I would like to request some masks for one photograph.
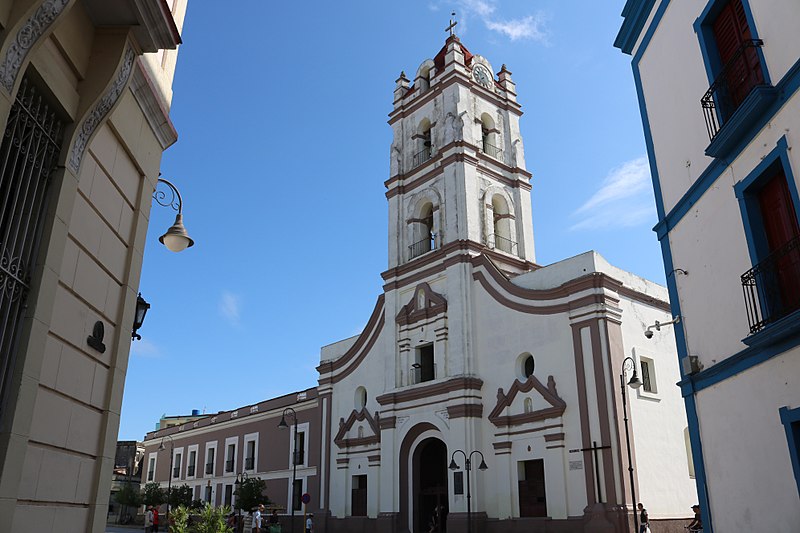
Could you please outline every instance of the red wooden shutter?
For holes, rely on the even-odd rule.
[[[784,316],[800,307],[800,248],[786,244],[799,235],[800,230],[785,176],[782,171],[765,185],[758,195],[763,224],[767,239],[770,253],[775,253],[772,260],[766,263],[762,279],[765,300],[763,305],[777,318]]]
[[[728,105],[732,106],[731,113],[743,101],[755,86],[763,83],[763,75],[758,54],[753,46],[742,48],[745,42],[752,40],[752,33],[748,23],[742,0],[731,0],[722,9],[712,26],[713,33],[722,65],[728,69],[725,75],[728,89],[724,92],[729,99]]]
[[[721,62],[724,65],[728,63],[740,47],[744,37],[743,37],[734,8],[734,4],[741,5],[741,0],[733,0],[725,5],[713,24],[713,32]]]
[[[784,173],[781,171],[762,188],[758,195],[764,229],[766,234],[770,252],[777,250],[800,233],[794,208]]]

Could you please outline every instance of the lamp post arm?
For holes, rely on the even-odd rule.
[[[153,197],[159,205],[166,207],[171,207],[176,210],[178,214],[182,214],[182,198],[180,193],[176,186],[168,180],[159,177],[156,183],[164,183],[172,190],[172,196],[169,201],[166,201],[167,195],[162,191],[154,190]],[[177,200],[177,206],[176,203],[176,198]]]

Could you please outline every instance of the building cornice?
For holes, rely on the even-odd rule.
[[[655,0],[627,0],[621,15],[624,19],[622,26],[614,42],[614,46],[622,50],[622,53],[631,54],[649,16],[655,3]]]
[[[160,146],[164,150],[176,142],[178,138],[177,132],[171,120],[168,110],[144,64],[140,59],[136,64],[130,86],[131,90]]]

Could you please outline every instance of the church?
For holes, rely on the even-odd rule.
[[[519,123],[522,114],[511,73],[504,65],[497,71],[484,56],[473,54],[452,34],[434,58],[422,62],[411,81],[404,73],[397,80],[389,123],[393,129],[389,176],[385,183],[389,214],[388,269],[382,273],[384,288],[360,335],[322,347],[318,387],[203,417],[189,417],[146,434],[142,483],[157,482],[163,487],[192,486],[195,498],[217,505],[236,505],[236,488],[244,476],[264,479],[266,494],[287,530],[307,512],[314,512],[314,532],[348,533],[371,532],[397,533],[636,532],[633,501],[645,503],[653,533],[681,530],[697,500],[685,411],[678,386],[679,372],[671,317],[666,288],[614,267],[593,250],[547,266],[536,264],[530,195],[532,174],[527,170]]]
[[[633,500],[645,502],[654,533],[684,524],[696,499],[685,415],[676,382],[680,380],[666,288],[613,266],[593,251],[546,266],[536,264],[530,195],[532,174],[527,170],[519,123],[522,113],[512,75],[504,64],[497,71],[486,57],[473,53],[453,34],[434,58],[423,61],[411,81],[403,72],[397,80],[389,122],[393,132],[389,177],[385,183],[389,218],[388,269],[382,273],[384,288],[362,333],[322,348],[318,390],[321,414],[320,508],[325,510],[327,530],[404,532],[451,531],[634,531]]]

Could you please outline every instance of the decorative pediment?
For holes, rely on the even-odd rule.
[[[353,410],[347,419],[340,418],[339,430],[334,439],[334,443],[340,448],[346,448],[356,446],[364,446],[380,443],[380,431],[379,427],[380,421],[379,413],[376,412],[375,417],[371,416],[367,409],[365,407],[360,411]],[[354,435],[348,435],[354,428],[357,433]],[[366,424],[355,424],[358,422],[366,422]]]
[[[532,374],[524,383],[518,380],[514,382],[506,395],[501,387],[497,391],[497,403],[488,418],[495,426],[500,427],[514,426],[554,418],[560,417],[566,409],[566,403],[558,396],[555,381],[552,375],[548,377],[548,382],[546,387]],[[502,415],[504,411],[513,404],[515,397],[520,393],[527,393],[535,389],[541,397],[549,406],[515,415]]]
[[[419,321],[435,317],[447,311],[447,302],[443,295],[437,293],[432,290],[428,283],[422,283],[417,286],[413,297],[401,310],[397,315],[396,320],[399,325],[403,326],[415,323]]]

